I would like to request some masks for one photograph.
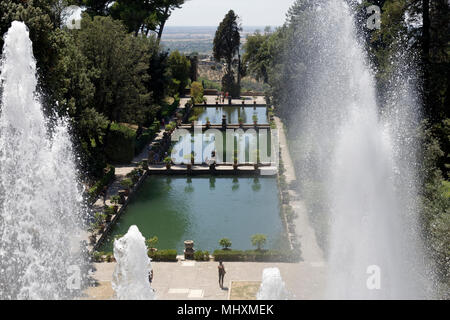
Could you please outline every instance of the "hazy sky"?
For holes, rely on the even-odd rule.
[[[181,9],[176,9],[172,14],[167,23],[168,26],[216,26],[221,22],[228,11],[232,8],[237,15],[241,17],[243,26],[265,26],[269,25],[274,26],[282,25],[285,20],[285,16],[289,8],[296,0],[203,0],[187,0]]]

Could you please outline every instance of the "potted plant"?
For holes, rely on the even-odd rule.
[[[253,102],[254,105],[256,105],[257,100],[257,96],[253,96],[254,101]]]
[[[120,200],[120,196],[119,195],[115,195],[110,198],[110,202],[114,205],[113,206],[114,213],[117,213],[118,211],[119,206],[118,205]]]
[[[210,127],[211,122],[210,124],[210,118],[208,117],[206,117],[206,128],[210,128]]]
[[[226,238],[223,238],[219,240],[219,245],[222,246],[222,250],[229,250],[229,249],[232,245],[232,243],[230,239]]]
[[[267,236],[263,234],[256,234],[251,237],[251,241],[252,245],[256,247],[258,251],[261,251],[264,246],[265,245],[267,240]]]
[[[154,252],[157,251],[156,247],[155,247],[158,241],[158,237],[157,236],[153,236],[155,237],[150,238],[145,241],[147,247],[150,252]]]
[[[171,167],[172,163],[172,158],[170,157],[166,157],[165,159],[164,157],[164,162],[166,165],[166,169],[168,169],[168,171]]]
[[[192,116],[189,118],[189,122],[191,122],[192,129],[194,127],[195,123],[198,119],[197,116]]]
[[[246,104],[245,103],[245,98],[243,97],[241,98],[242,102],[242,105]]]
[[[97,212],[94,214],[94,218],[95,222],[94,223],[97,229],[98,233],[98,234],[102,234],[106,225],[105,222],[106,218],[106,214],[102,214],[101,212]]]
[[[256,114],[252,116],[253,122],[256,127],[258,120],[258,119],[257,115]]]
[[[133,181],[129,178],[124,179],[121,183],[122,186],[124,187],[126,196],[130,195],[129,194],[129,192],[133,185]]]
[[[143,170],[147,171],[149,169],[148,166],[148,160],[144,160],[142,161],[141,162],[141,166],[143,169]]]
[[[216,97],[215,100],[216,105],[220,104],[219,103],[219,97]]]
[[[203,101],[204,105],[207,105],[207,98],[205,97],[203,97]]]
[[[244,121],[242,117],[240,117],[238,118],[239,126],[242,127],[243,125],[243,121]]]

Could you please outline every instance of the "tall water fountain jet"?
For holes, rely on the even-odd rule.
[[[328,214],[328,228],[322,226],[321,232],[328,234],[326,245],[328,254],[327,298],[354,299],[429,298],[430,285],[426,279],[425,257],[418,224],[417,186],[419,182],[415,171],[416,155],[415,134],[414,129],[418,127],[420,112],[412,83],[404,73],[397,83],[403,86],[392,86],[388,101],[382,106],[377,105],[374,75],[369,65],[363,48],[359,43],[354,22],[348,6],[344,0],[322,0],[311,5],[307,10],[303,33],[312,36],[303,48],[309,78],[305,82],[305,95],[299,98],[301,103],[297,117],[301,123],[296,127],[301,154],[299,175],[304,195],[309,194],[309,210],[314,216]]]
[[[70,137],[65,123],[62,119],[52,125],[46,120],[37,94],[36,63],[33,56],[29,33],[24,23],[15,21],[5,36],[3,52],[0,68],[1,98],[0,121],[0,299],[67,299],[78,293],[80,279],[70,278],[79,276],[83,267],[80,249],[80,233],[82,206],[82,199],[77,182],[77,174]]]
[[[126,235],[121,238],[114,241],[114,254],[117,264],[113,275],[112,286],[119,300],[151,300],[155,299],[155,294],[149,283],[149,274],[152,269],[151,263],[148,257],[147,248],[145,243],[145,239],[137,227],[133,224],[129,229]]]
[[[288,294],[281,276],[279,268],[266,268],[263,270],[262,281],[261,286],[257,293],[257,300],[285,300],[288,298]]]

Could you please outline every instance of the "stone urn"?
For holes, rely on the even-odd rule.
[[[194,246],[194,241],[192,240],[187,240],[185,241],[184,242],[185,248],[184,252],[184,256],[186,260],[193,260],[194,258],[194,251],[195,253]]]

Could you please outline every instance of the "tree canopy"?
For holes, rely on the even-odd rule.
[[[231,9],[226,15],[216,31],[213,43],[213,52],[214,58],[218,61],[225,61],[227,70],[222,80],[222,84],[223,90],[231,93],[234,97],[239,96],[240,77],[242,73],[241,63],[239,54],[240,42],[240,32],[242,29],[238,22],[238,16]],[[237,65],[237,69],[236,73],[239,77],[236,85],[234,78],[233,65]],[[238,59],[235,60],[236,55],[238,55]]]

